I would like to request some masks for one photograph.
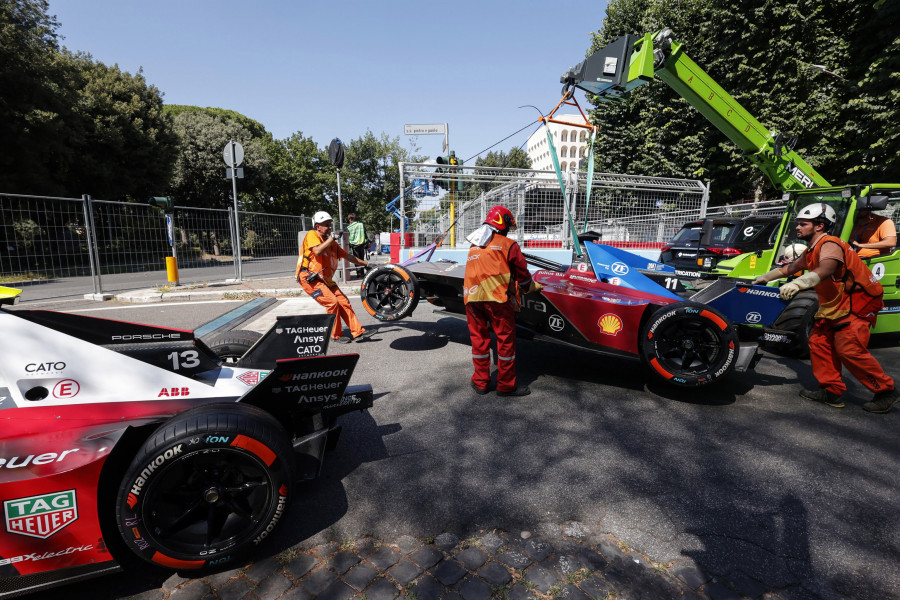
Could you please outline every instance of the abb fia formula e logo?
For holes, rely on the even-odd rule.
[[[3,501],[6,529],[9,533],[45,539],[55,534],[78,519],[78,511],[75,489]]]

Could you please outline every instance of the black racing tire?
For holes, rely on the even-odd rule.
[[[293,454],[288,434],[271,415],[253,406],[232,403],[201,406],[182,413],[161,425],[145,442],[125,472],[116,497],[116,522],[126,545],[146,562],[182,570],[194,570],[232,562],[254,548],[269,536],[283,516],[292,492]]]
[[[794,339],[790,344],[768,343],[763,344],[764,349],[775,354],[792,358],[807,358],[809,354],[809,334],[815,319],[815,315],[818,310],[818,296],[814,290],[804,290],[797,293],[773,324],[773,328],[780,330],[794,332]]]
[[[248,330],[234,330],[213,335],[208,340],[204,340],[206,344],[216,355],[221,360],[227,363],[233,363],[238,361],[262,336],[260,333]]]
[[[640,347],[641,357],[654,375],[673,385],[689,388],[703,387],[721,379],[733,371],[739,352],[739,339],[734,327],[721,312],[700,303],[684,301],[663,306],[650,316],[641,335]]]
[[[379,266],[368,272],[361,283],[360,296],[364,307],[369,314],[382,321],[395,321],[411,315],[419,302],[420,290],[418,281],[413,273],[399,265],[390,264]]]

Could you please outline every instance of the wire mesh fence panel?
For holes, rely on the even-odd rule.
[[[0,285],[23,287],[84,277],[81,288],[75,285],[81,294],[91,292],[91,259],[88,230],[85,222],[86,216],[83,199],[0,194]],[[46,297],[32,289],[29,294],[36,297]],[[73,288],[70,282],[66,287]]]
[[[312,227],[311,220],[307,220],[302,216],[280,215],[241,211],[239,215],[239,225],[241,229],[241,245],[242,275],[253,277],[294,271],[298,254],[298,234],[306,230],[305,223]]]
[[[486,167],[446,166],[418,163],[401,163],[402,184],[409,197],[402,209],[410,219],[413,245],[423,245],[449,229],[449,234],[444,240],[445,245],[466,246],[465,236],[479,226],[490,207],[503,204],[516,215],[518,229],[515,235],[523,247],[571,248],[576,235],[584,231],[596,231],[603,242],[621,246],[642,245],[660,245],[667,240],[669,213],[689,213],[696,219],[704,212],[708,201],[708,188],[701,181],[600,173],[593,175],[590,198],[586,197],[587,173],[570,171],[562,174],[562,185],[556,172]]]

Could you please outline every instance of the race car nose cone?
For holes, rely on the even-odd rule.
[[[215,487],[211,487],[204,492],[203,496],[205,501],[209,503],[214,503],[218,501],[220,496],[219,490]]]

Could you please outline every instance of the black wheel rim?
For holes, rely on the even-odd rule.
[[[258,532],[260,526],[268,516],[274,497],[274,484],[265,465],[256,458],[244,452],[224,448],[214,453],[196,452],[185,456],[157,475],[147,491],[142,514],[148,534],[164,552],[194,557],[206,555],[210,550],[227,548],[243,542]]]
[[[409,291],[405,280],[394,271],[374,276],[366,288],[366,300],[370,308],[377,313],[390,315],[401,309],[409,296]]]
[[[715,369],[723,351],[722,345],[723,341],[718,333],[719,329],[711,322],[691,316],[683,316],[673,319],[655,334],[656,356],[662,366],[668,371],[694,375],[705,375]]]

